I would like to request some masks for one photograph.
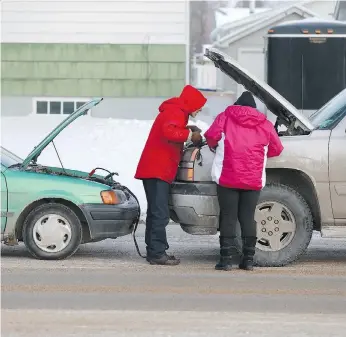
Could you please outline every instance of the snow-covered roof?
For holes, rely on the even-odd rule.
[[[244,19],[250,16],[252,17],[255,14],[251,14],[248,8],[219,8],[215,13],[216,28],[220,28],[226,24],[234,23],[233,22]],[[256,8],[255,13],[263,13],[263,12],[271,10],[271,8]]]
[[[211,35],[211,38],[214,42],[214,46],[222,47],[225,44],[229,45],[229,44],[255,32],[261,29],[274,23],[290,14],[296,13],[300,15],[304,18],[319,17],[319,15],[302,6],[297,4],[292,5],[283,7],[283,8],[274,9],[260,13],[251,15],[245,19],[241,19],[229,24],[226,24],[218,29],[214,30]]]
[[[251,24],[258,21],[263,19],[268,16],[273,12],[273,9],[269,9],[265,11],[254,12],[256,13],[250,15],[248,10],[247,9],[248,15],[243,17],[239,17],[235,20],[224,23],[222,26],[218,27],[212,31],[211,36],[212,41],[215,41],[224,35],[227,35],[227,33],[247,24]]]

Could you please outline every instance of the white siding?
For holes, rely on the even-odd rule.
[[[31,42],[54,43],[110,43],[145,44],[149,43],[158,44],[186,44],[188,36],[188,19],[187,0],[156,0],[152,1],[140,0],[129,0],[125,1],[111,0],[71,0],[67,1],[51,0],[28,0],[24,1],[14,0],[2,0],[2,42]]]
[[[336,4],[337,1],[329,0],[321,0],[317,1],[312,1],[305,3],[304,2],[304,7],[310,10],[319,15],[322,19],[331,20],[333,19],[333,16]]]
[[[210,62],[207,62],[203,64],[193,64],[192,68],[193,72],[193,85],[200,89],[207,89],[216,90],[217,88],[217,71],[218,71],[214,64]]]
[[[237,60],[241,66],[242,66],[246,69],[258,79],[263,81],[265,78],[265,56],[263,48],[238,48],[238,56]],[[265,107],[263,103],[255,97],[257,107],[261,112],[265,111]],[[240,85],[237,85],[237,97],[239,97],[243,91],[245,91],[244,87]]]

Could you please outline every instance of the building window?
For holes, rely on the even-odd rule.
[[[64,115],[68,115],[72,113],[90,100],[86,98],[81,99],[81,98],[75,99],[77,98],[60,98],[54,97],[56,98],[35,98],[33,104],[34,109],[34,113],[39,114],[43,114],[49,115],[47,114],[57,115],[61,114]],[[88,112],[89,113],[90,109]]]
[[[336,17],[337,20],[342,21],[346,21],[346,1],[339,1],[338,6],[338,11]]]
[[[61,112],[61,102],[59,101],[51,101],[50,104],[50,114],[60,114]]]
[[[74,110],[75,112],[75,102],[63,102],[63,114],[71,114]]]
[[[48,102],[46,101],[37,101],[36,104],[36,113],[39,114],[47,114],[48,112]]]

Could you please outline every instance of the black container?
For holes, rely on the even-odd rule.
[[[271,28],[268,33],[267,76],[267,83],[293,104],[297,109],[306,110],[317,110],[338,93],[346,87],[346,23],[335,21],[321,21],[313,19],[305,19],[307,20],[291,21]]]

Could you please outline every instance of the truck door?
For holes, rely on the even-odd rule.
[[[333,211],[335,219],[338,220],[345,219],[346,223],[346,115],[343,119],[332,131],[329,146],[329,165],[330,187]]]
[[[8,205],[8,199],[7,186],[6,179],[3,173],[1,171],[1,234],[3,234],[5,230],[6,226],[7,219]]]

